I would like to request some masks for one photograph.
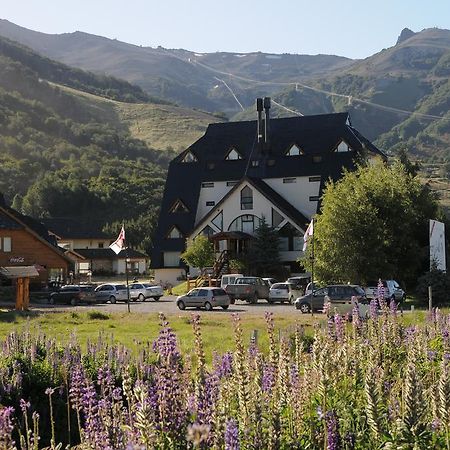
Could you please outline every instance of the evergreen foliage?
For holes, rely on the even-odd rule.
[[[429,218],[437,218],[439,213],[435,197],[428,187],[421,184],[417,178],[407,172],[405,166],[398,162],[389,167],[380,162],[368,167],[360,167],[354,172],[347,172],[340,181],[328,184],[323,195],[322,208],[315,221],[314,237],[315,241],[315,272],[320,280],[328,282],[346,282],[365,283],[370,280],[379,278],[396,279],[407,284],[414,284],[427,261],[428,229]],[[311,245],[302,263],[309,269],[311,264],[310,257]]]
[[[202,271],[207,267],[211,267],[214,263],[214,249],[213,245],[206,236],[200,235],[194,239],[188,240],[185,252],[181,255],[181,259],[187,264],[192,267],[198,268]]]

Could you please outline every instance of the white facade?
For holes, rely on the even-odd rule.
[[[309,176],[305,177],[279,178],[263,179],[263,181],[286,200],[299,211],[309,218],[316,213],[317,209],[318,199],[321,181],[320,176]],[[311,198],[315,198],[317,200],[311,200]]]
[[[185,276],[185,271],[180,268],[164,268],[160,269],[155,269],[155,282],[159,284],[164,287],[168,282],[173,286],[180,284],[181,280],[183,280]]]
[[[85,249],[108,248],[111,242],[111,239],[105,239],[99,238],[101,239],[62,239],[58,240],[58,245],[62,247],[67,250]]]
[[[228,192],[232,189],[234,185],[232,180],[228,181],[212,182],[204,182],[201,187],[197,209],[196,219],[196,223],[198,223]],[[214,202],[214,206],[206,204],[210,202]]]
[[[211,227],[214,233],[225,231],[242,231],[249,234],[253,234],[259,223],[258,219],[265,218],[267,224],[277,229],[281,229],[288,223],[297,230],[302,237],[305,232],[277,206],[273,203],[251,183],[247,181],[243,181],[239,185],[223,203],[217,206],[211,207],[208,212],[210,213],[206,220],[201,220],[204,215],[196,222],[196,226],[190,237],[194,237],[203,232],[207,226]],[[290,183],[287,188],[283,183],[283,179],[274,179],[272,188],[285,198],[292,204],[294,199],[297,205],[301,203],[303,207],[301,212],[308,218],[316,211],[317,205],[317,201],[311,202],[309,206],[309,196],[318,196],[320,182],[309,183],[308,177],[303,177],[307,179],[297,183],[292,183],[293,189]],[[246,187],[250,188],[252,192],[252,205],[251,209],[242,209],[241,198],[241,191]],[[280,256],[282,261],[296,261],[302,254],[301,248],[294,251],[281,251]],[[281,222],[274,224],[272,221],[274,211],[282,217]],[[221,214],[223,215],[221,228],[216,224],[221,221],[213,220]],[[244,216],[246,221],[237,222],[234,220]],[[304,187],[306,193],[302,193],[298,187]],[[246,220],[253,215],[253,222]]]

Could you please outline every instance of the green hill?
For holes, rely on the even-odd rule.
[[[146,247],[148,242],[161,200],[167,166],[174,153],[169,147],[169,143],[176,146],[175,151],[186,147],[202,133],[208,123],[218,119],[204,113],[192,111],[161,102],[155,104],[140,88],[110,77],[98,77],[43,58],[30,50],[0,37],[0,190],[17,209],[36,217],[75,216],[85,220],[100,219],[105,225],[126,221],[131,242]]]

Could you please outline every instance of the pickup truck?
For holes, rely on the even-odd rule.
[[[236,299],[244,300],[250,303],[257,303],[258,299],[269,299],[269,288],[262,278],[256,277],[240,277],[235,280],[234,284],[228,284],[225,289],[225,290],[230,297],[232,303],[234,303]]]

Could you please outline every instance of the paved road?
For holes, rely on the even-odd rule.
[[[189,314],[194,311],[210,314],[213,313],[223,314],[240,313],[248,313],[252,314],[263,315],[265,311],[271,311],[275,313],[284,315],[293,314],[301,315],[300,311],[297,311],[294,306],[287,304],[269,304],[264,300],[259,300],[257,304],[249,304],[238,300],[234,305],[230,305],[229,309],[225,311],[220,308],[216,308],[211,312],[207,312],[203,310],[194,308],[188,308],[184,311],[180,311],[176,305],[176,296],[164,296],[159,301],[149,300],[142,302],[130,302],[130,309],[132,313],[155,313],[162,312],[166,314]],[[31,309],[36,311],[47,312],[53,312],[60,311],[64,312],[97,310],[107,312],[127,312],[127,304],[121,302],[114,304],[104,304],[82,305],[74,307],[70,305],[51,305],[44,303],[31,303]],[[0,304],[0,307],[6,307],[6,304]]]

